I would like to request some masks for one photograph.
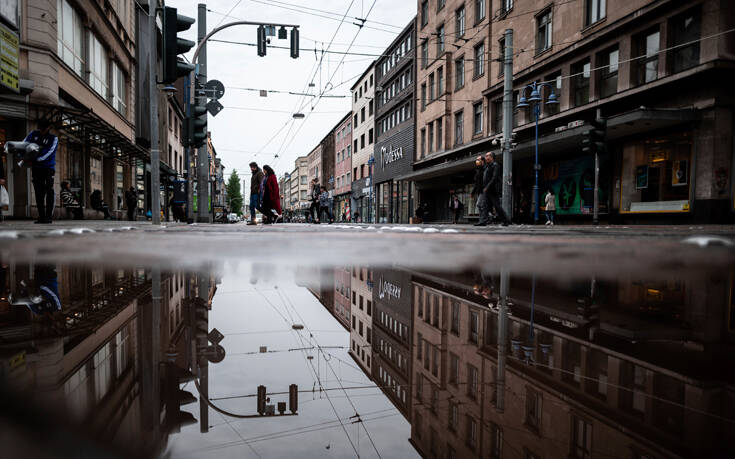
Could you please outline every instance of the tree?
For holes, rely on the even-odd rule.
[[[230,212],[240,215],[242,214],[242,202],[243,198],[242,196],[240,179],[236,170],[234,168],[226,185],[226,189],[228,200],[228,204],[230,208]]]

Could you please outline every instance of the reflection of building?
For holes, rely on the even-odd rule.
[[[353,267],[351,283],[351,312],[350,345],[349,353],[368,375],[372,374],[372,340],[373,302],[373,271],[365,267]]]
[[[351,330],[351,269],[348,267],[336,267],[334,270],[334,315],[338,320],[347,330]]]
[[[413,293],[409,273],[392,270],[376,270],[373,275],[375,282],[372,296],[375,307],[372,321],[373,329],[373,360],[372,377],[406,418],[411,418],[412,356],[412,326],[413,322],[411,314]]]

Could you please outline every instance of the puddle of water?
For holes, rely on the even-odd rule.
[[[467,269],[450,270],[354,265],[293,267],[281,264],[227,263],[194,272],[145,267],[112,270],[95,265],[5,263],[0,271],[0,409],[0,426],[7,435],[10,456],[42,457],[86,449],[95,455],[151,457],[508,457],[722,457],[735,453],[735,399],[732,344],[735,337],[735,276],[732,270],[686,271],[667,278],[620,272],[606,276]],[[259,407],[259,390],[267,397]]]

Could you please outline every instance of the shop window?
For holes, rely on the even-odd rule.
[[[634,65],[632,66],[634,73],[634,80],[638,86],[655,80],[658,76],[658,68],[660,44],[660,33],[657,27],[656,29],[634,37]]]
[[[573,88],[574,106],[580,106],[589,103],[590,97],[589,91],[590,87],[589,80],[590,82],[590,61],[586,59],[586,61],[578,63],[572,67],[572,80]]]
[[[600,98],[609,97],[617,92],[619,60],[619,49],[616,47],[603,53],[599,57],[598,61],[601,68],[599,72],[600,78]]]
[[[80,78],[83,74],[84,60],[83,37],[83,28],[80,16],[67,0],[58,0],[57,9],[57,54]]]
[[[436,120],[437,141],[436,143],[437,145],[436,150],[441,152],[443,141],[442,143],[443,135],[443,118],[441,117]]]
[[[621,212],[654,212],[669,211],[674,212],[689,211],[690,183],[690,170],[692,150],[691,131],[669,136],[649,139],[645,141],[629,144],[624,147],[621,183]]]
[[[698,10],[694,10],[683,14],[673,19],[670,25],[671,37],[672,37],[671,44],[670,59],[673,73],[679,72],[695,66],[699,64],[700,52],[701,22],[700,14]]]

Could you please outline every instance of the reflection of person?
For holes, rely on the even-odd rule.
[[[125,198],[127,210],[127,214],[128,220],[134,221],[136,219],[137,207],[137,194],[134,187],[132,185],[125,193]]]
[[[92,209],[99,211],[103,213],[106,220],[110,220],[111,218],[109,208],[103,199],[101,191],[98,189],[94,190],[90,197],[90,205]]]
[[[35,195],[38,214],[38,218],[34,223],[51,223],[55,204],[55,197],[53,189],[53,185],[55,172],[55,156],[58,145],[58,138],[50,132],[52,125],[49,120],[41,119],[38,124],[38,129],[29,133],[23,141],[33,143],[39,146],[39,152],[32,164],[32,179]]]
[[[495,161],[494,153],[488,151],[485,156],[485,160],[487,164],[485,171],[483,183],[483,190],[486,200],[495,210],[503,225],[507,226],[510,222],[500,202],[500,198],[502,191],[502,178],[500,168]]]
[[[75,220],[79,220],[83,219],[83,210],[79,202],[71,191],[71,187],[69,182],[63,181],[61,184],[61,188],[60,197],[63,207],[73,215]]]
[[[556,208],[555,203],[556,198],[553,191],[550,187],[545,196],[545,212],[547,221],[545,225],[554,225],[554,216]]]

